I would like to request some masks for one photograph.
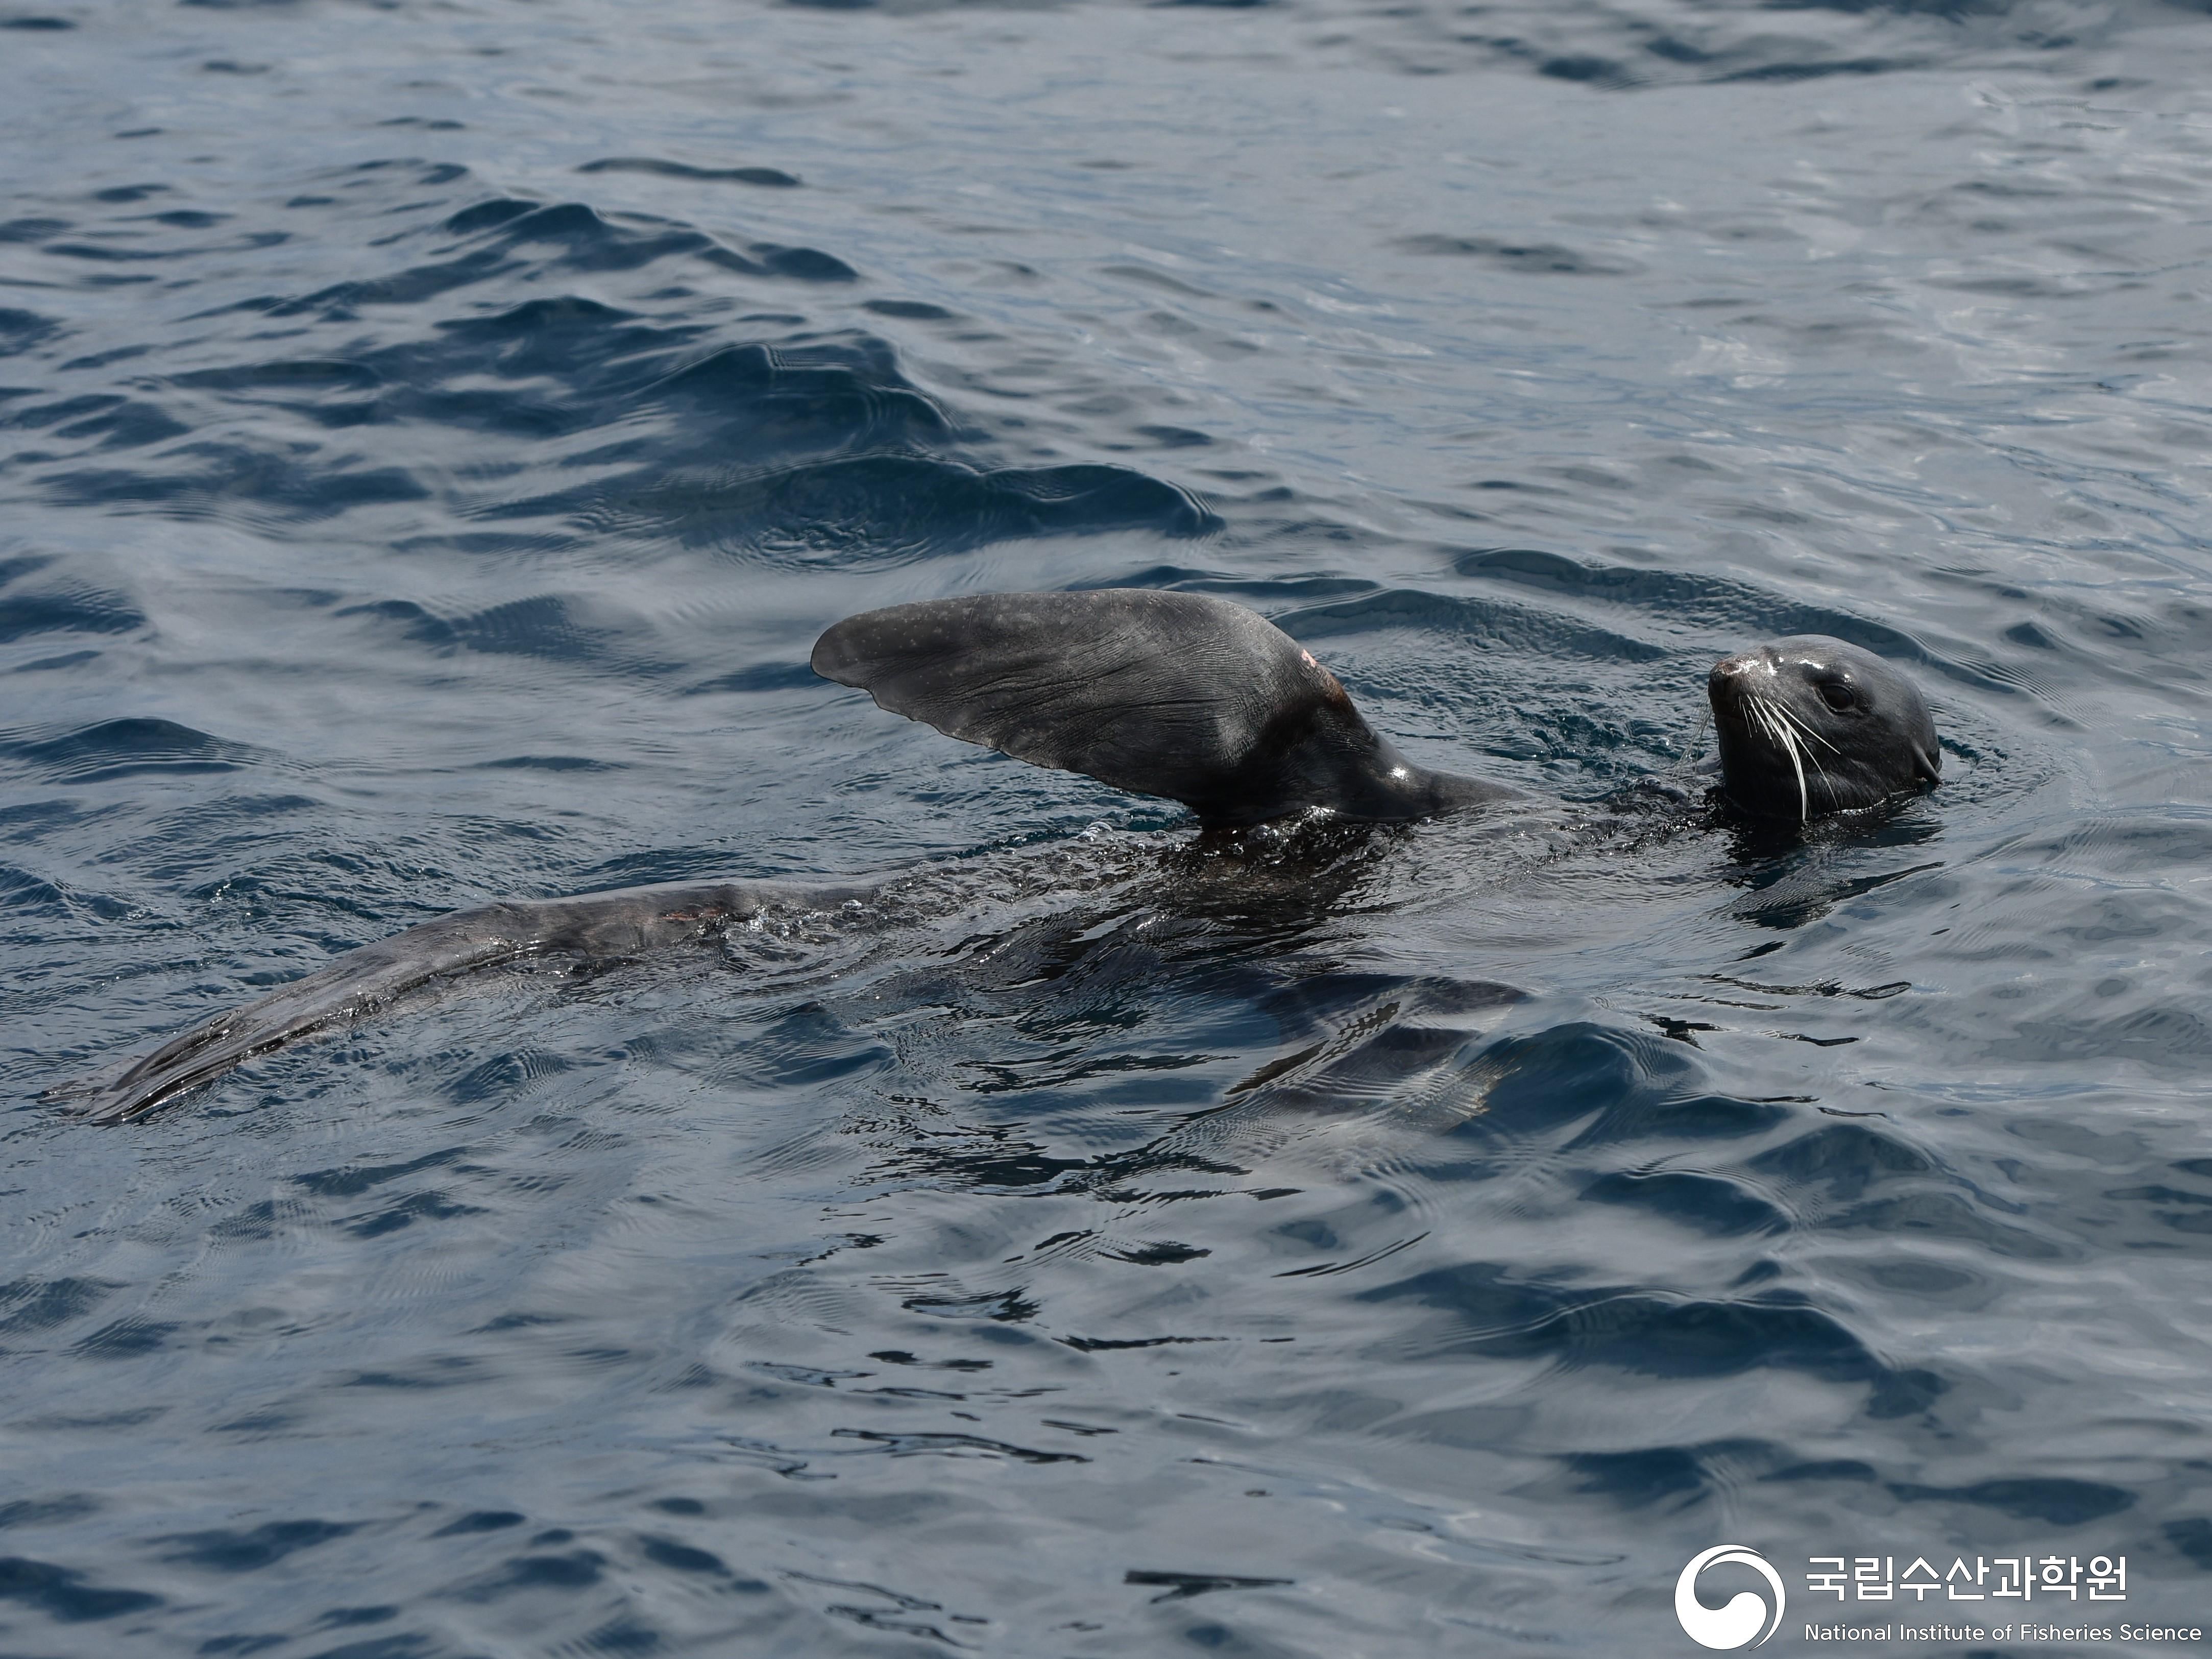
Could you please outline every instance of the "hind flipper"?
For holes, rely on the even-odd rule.
[[[561,899],[507,902],[443,916],[345,954],[328,966],[184,1033],[143,1057],[120,1061],[46,1091],[43,1097],[103,1123],[125,1121],[285,1042],[369,1014],[412,987],[503,961],[544,954],[619,956],[712,936],[773,902],[795,901],[828,908],[866,890],[836,888],[804,889],[775,883],[670,883]]]

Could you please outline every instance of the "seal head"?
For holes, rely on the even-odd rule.
[[[1940,780],[1941,754],[1932,718],[1917,690],[1879,659],[1854,646],[1826,635],[1790,637],[1723,660],[1711,670],[1707,688],[1717,732],[1724,798],[1748,816],[1804,822],[1821,814],[1873,808],[1897,794],[1931,787]]]

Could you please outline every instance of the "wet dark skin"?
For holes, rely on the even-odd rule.
[[[1148,589],[971,596],[872,611],[834,625],[817,642],[811,663],[824,678],[866,690],[881,707],[1035,764],[1084,773],[1127,791],[1182,801],[1207,828],[1238,827],[1316,811],[1353,823],[1399,822],[1529,799],[1513,787],[1416,766],[1370,726],[1336,678],[1292,639],[1247,608],[1210,596]],[[730,880],[665,884],[565,898],[504,902],[449,915],[339,957],[327,967],[186,1032],[155,1050],[51,1090],[47,1097],[103,1122],[129,1120],[293,1039],[362,1017],[414,987],[501,962],[552,955],[603,959],[708,940],[760,917],[830,911],[875,894],[872,885]],[[1752,820],[1792,823],[1873,808],[1938,781],[1941,758],[1932,720],[1916,688],[1878,658],[1837,639],[1798,635],[1725,659],[1712,669],[1707,687],[1719,740],[1719,796]]]

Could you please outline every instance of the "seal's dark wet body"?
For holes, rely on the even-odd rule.
[[[1123,789],[1184,802],[1212,832],[1305,814],[1357,823],[1391,823],[1529,799],[1511,787],[1414,766],[1367,723],[1335,677],[1280,629],[1246,608],[1209,596],[1147,589],[974,595],[863,612],[826,630],[811,655],[817,673],[868,691],[880,706],[1035,764],[1084,773]],[[60,1086],[48,1095],[103,1122],[130,1119],[289,1041],[374,1012],[411,988],[501,962],[550,955],[604,959],[709,939],[770,909],[818,913],[872,896],[880,887],[741,881],[676,882],[566,898],[502,902],[440,918],[340,957],[328,967],[182,1035],[149,1054]],[[1720,663],[1708,685],[1720,738],[1720,799],[1756,821],[1778,821],[1865,809],[1935,781],[1941,764],[1932,722],[1917,690],[1876,659],[1840,641],[1801,635]]]

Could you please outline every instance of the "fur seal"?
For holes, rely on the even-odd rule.
[[[1524,798],[1516,788],[1413,765],[1370,726],[1336,678],[1288,635],[1247,608],[1213,596],[1161,590],[1101,590],[1071,592],[982,594],[907,604],[866,612],[833,625],[815,645],[811,666],[823,677],[867,691],[879,707],[1032,763],[1085,774],[1126,790],[1182,801],[1207,826],[1243,826],[1316,808],[1356,822],[1393,822]],[[1797,818],[1866,808],[1938,780],[1941,759],[1932,721],[1917,690],[1878,659],[1838,639],[1799,635],[1723,661],[1712,669],[1708,690],[1719,735],[1723,796],[1755,818]]]
[[[819,674],[867,691],[879,706],[1030,763],[1085,774],[1126,790],[1185,802],[1207,826],[1239,826],[1318,809],[1356,823],[1397,821],[1527,799],[1519,789],[1413,765],[1370,726],[1334,676],[1281,630],[1244,607],[1210,596],[1155,590],[1103,590],[1066,593],[978,595],[898,605],[857,615],[826,630],[811,653]],[[875,898],[882,886],[711,880],[663,884],[558,899],[509,902],[452,914],[341,956],[328,966],[183,1034],[156,1049],[46,1091],[100,1121],[124,1121],[300,1036],[371,1012],[412,987],[503,961],[547,955],[622,956],[708,939],[771,911],[819,912]],[[1719,735],[1720,794],[1744,814],[1784,820],[1866,809],[1938,780],[1941,761],[1932,720],[1916,689],[1877,659],[1839,640],[1801,635],[1723,661],[1711,671],[1708,690]]]

